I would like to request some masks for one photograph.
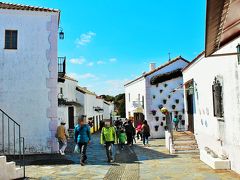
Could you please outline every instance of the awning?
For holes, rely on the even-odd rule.
[[[143,113],[143,108],[142,107],[138,107],[134,109],[133,112],[136,113]]]
[[[207,4],[206,25],[205,50],[205,55],[206,57],[211,55],[223,46],[236,38],[240,35],[240,0],[207,0]]]

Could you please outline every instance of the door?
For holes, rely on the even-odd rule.
[[[144,120],[144,114],[142,113],[134,113],[134,126],[137,127],[137,126],[141,121],[141,124]]]
[[[187,105],[188,121],[188,130],[192,132],[193,134],[194,132],[194,118],[193,114],[194,114],[193,108],[194,110],[193,105],[194,107],[193,100],[193,94],[187,94]]]
[[[74,129],[74,107],[68,107],[68,121],[69,129]]]

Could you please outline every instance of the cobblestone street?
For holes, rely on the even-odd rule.
[[[132,147],[126,146],[124,150],[119,150],[117,146],[115,149],[116,159],[116,163],[109,165],[106,160],[105,150],[103,146],[99,144],[99,134],[93,135],[93,140],[88,150],[88,164],[83,167],[79,165],[79,156],[74,154],[67,154],[66,158],[74,162],[73,164],[65,165],[33,165],[27,166],[27,176],[31,179],[40,179],[44,180],[59,179],[108,179],[112,180],[121,179],[133,180],[140,179],[144,180],[147,179],[177,179],[190,180],[194,179],[201,180],[217,180],[223,179],[230,180],[240,179],[240,176],[231,171],[225,171],[221,170],[215,171],[210,168],[199,160],[199,155],[169,155],[164,145],[164,140],[152,140],[149,147],[143,147],[140,142]],[[69,153],[74,146],[70,146]]]

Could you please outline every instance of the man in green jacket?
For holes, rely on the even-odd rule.
[[[101,144],[105,144],[106,146],[106,152],[109,164],[110,163],[114,162],[113,161],[112,152],[112,148],[115,142],[116,143],[117,143],[117,139],[116,132],[115,128],[111,125],[111,121],[110,120],[106,120],[108,121],[105,121],[105,127],[102,128],[101,137]]]

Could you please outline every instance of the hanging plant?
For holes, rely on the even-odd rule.
[[[168,127],[166,126],[164,126],[165,131],[169,130],[168,129]]]
[[[163,104],[166,104],[167,102],[167,100],[165,99],[163,99]]]
[[[178,104],[179,103],[179,99],[177,99],[174,101]]]
[[[157,115],[155,118],[156,121],[159,121],[159,117]]]
[[[185,123],[185,120],[181,120],[181,123],[184,127]]]
[[[179,112],[177,111],[175,111],[175,115],[178,115]]]
[[[160,125],[163,126],[163,122],[161,122]]]
[[[168,95],[169,100],[171,97],[171,95]]]
[[[162,117],[162,120],[165,121],[166,119],[166,117]]]
[[[156,113],[156,110],[152,110],[151,112],[155,117]]]
[[[179,120],[182,120],[182,115],[179,115]]]
[[[155,127],[154,125],[155,131],[158,131],[159,126],[157,124]]]
[[[157,107],[161,110],[163,107],[163,105],[161,104]]]
[[[184,114],[185,113],[185,109],[182,109],[182,113]]]
[[[176,107],[176,105],[172,105],[172,109],[175,109]]]
[[[161,93],[164,91],[161,89],[160,92]]]
[[[168,85],[169,84],[164,84],[164,87],[167,87]]]
[[[153,95],[153,99],[157,98],[155,97],[157,96]]]

